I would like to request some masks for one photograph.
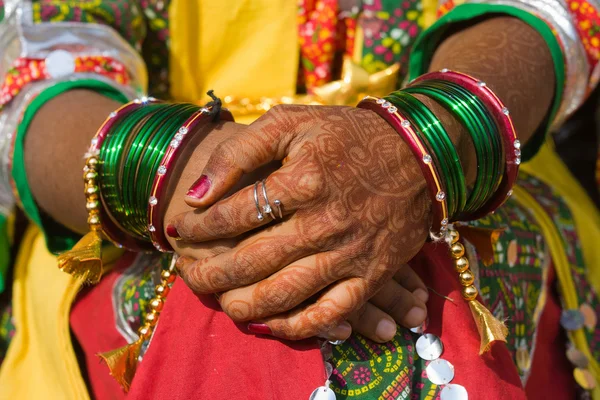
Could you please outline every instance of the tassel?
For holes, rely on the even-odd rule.
[[[490,350],[491,346],[494,341],[500,341],[507,342],[508,329],[504,323],[493,316],[491,312],[477,300],[473,300],[468,302],[479,333],[481,341],[479,354],[481,355]]]
[[[126,392],[129,390],[138,365],[138,361],[142,346],[145,338],[141,337],[137,341],[120,348],[103,353],[99,353],[98,355],[108,366],[110,373]]]
[[[453,226],[449,226],[446,240],[449,245],[449,253],[454,262],[454,267],[459,275],[459,281],[462,287],[462,297],[468,302],[481,339],[479,354],[480,356],[491,349],[491,346],[494,341],[501,341],[506,342],[506,337],[508,334],[508,330],[504,323],[495,318],[489,310],[477,300],[479,292],[476,286],[474,285],[475,277],[469,267],[469,261],[465,254],[465,248],[459,241],[461,233]],[[476,236],[480,238],[489,238],[484,241],[491,248],[492,241],[500,232],[489,230],[484,230],[488,232],[479,231],[480,235]],[[466,230],[469,232],[475,232],[471,230]]]
[[[102,276],[103,268],[101,255],[102,249],[102,238],[99,230],[93,230],[88,233],[70,250],[58,256],[59,269],[78,278],[82,278],[85,282],[94,284],[98,282]]]

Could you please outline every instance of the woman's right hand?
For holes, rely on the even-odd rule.
[[[418,326],[426,319],[427,289],[415,272],[408,266],[404,266],[369,301],[349,315],[348,320],[332,330],[328,331],[324,328],[320,336],[332,340],[342,340],[348,338],[353,330],[377,342],[384,342],[392,339],[396,331],[396,324],[410,328]],[[177,183],[169,188],[169,203],[164,217],[165,227],[172,217],[193,209],[185,203],[184,198],[188,190],[204,167],[210,155],[219,143],[241,131],[246,126],[224,121],[216,126],[204,128],[207,132],[199,132],[194,137],[195,143],[190,143],[172,176],[177,179]],[[195,244],[178,241],[168,237],[171,244],[182,257],[199,260],[209,259],[232,249],[244,239],[243,235],[235,238],[214,240]],[[267,176],[279,167],[279,163],[272,163],[244,177],[232,191],[233,192]]]

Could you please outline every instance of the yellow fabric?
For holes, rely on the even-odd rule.
[[[33,224],[25,234],[15,266],[13,288],[13,315],[16,331],[0,370],[0,399],[89,399],[86,386],[81,376],[77,360],[72,347],[69,326],[69,318],[70,306],[81,286],[70,276],[52,267],[57,265],[55,256],[48,252],[43,236]]]
[[[556,154],[550,144],[546,143],[532,160],[522,166],[524,170],[552,187],[566,203],[572,212],[581,245],[589,281],[597,293],[600,286],[600,249],[597,244],[600,240],[600,215],[592,202]],[[577,289],[573,281],[571,270],[560,235],[552,220],[534,198],[523,189],[515,186],[514,191],[515,199],[530,210],[540,225],[544,237],[549,247],[558,279],[564,304],[567,309],[578,309],[580,305],[577,296]],[[590,361],[589,370],[600,383],[600,364],[592,355],[584,331],[580,330],[569,332],[569,336],[577,348],[585,354]],[[593,400],[600,400],[600,388],[596,387],[592,393]]]
[[[205,92],[211,88],[220,96],[234,95],[242,97],[257,98],[264,96],[286,96],[294,94],[299,58],[297,35],[297,2],[288,0],[228,0],[210,1],[172,0],[169,11],[169,19],[171,32],[170,65],[170,79],[172,95],[178,100],[197,101],[206,97]]]
[[[437,19],[438,0],[422,0],[423,17],[422,15],[424,29],[426,29],[432,25]]]
[[[522,170],[536,177],[554,189],[565,202],[573,215],[581,245],[588,279],[596,293],[600,293],[600,245],[600,214],[594,204],[563,163],[553,149],[551,143],[546,143],[533,159],[521,166]]]
[[[59,270],[56,257],[47,250],[44,236],[32,223],[24,235],[14,267],[13,296],[13,315],[16,331],[0,369],[0,400],[11,399],[27,400],[52,399],[67,399],[72,400],[89,399],[86,385],[81,375],[77,359],[72,346],[69,321],[71,306],[81,286],[82,282]],[[103,260],[106,265],[105,271],[109,271],[114,265],[114,261],[122,255],[123,250],[111,247],[103,250]]]

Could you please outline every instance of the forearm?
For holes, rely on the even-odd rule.
[[[81,90],[74,90],[65,93],[50,101],[38,111],[28,131],[25,142],[25,156],[27,177],[31,190],[39,208],[58,222],[80,233],[87,232],[87,211],[85,207],[86,201],[83,191],[82,171],[84,163],[84,155],[88,149],[92,138],[109,113],[119,107],[119,103],[91,91]],[[183,202],[187,191],[201,173],[209,156],[219,143],[240,129],[240,125],[230,122],[224,122],[217,124],[204,124],[196,127],[197,131],[180,153],[171,173],[164,200],[169,204],[165,211],[165,220],[173,216],[192,209]],[[173,242],[174,247],[178,248],[177,243]],[[248,183],[245,179],[243,185]]]
[[[458,30],[447,37],[438,47],[431,62],[430,71],[438,71],[445,68],[462,72],[482,80],[497,94],[510,111],[519,138],[522,143],[527,143],[547,115],[553,99],[555,83],[554,67],[550,52],[543,38],[532,27],[516,18],[499,16],[483,20]],[[444,124],[458,151],[469,182],[473,182],[477,166],[474,149],[468,134],[461,124],[448,112],[436,102],[421,96],[420,99],[426,103]]]
[[[481,21],[460,30],[447,37],[436,50],[430,66],[431,72],[445,68],[462,72],[484,81],[499,97],[509,109],[517,132],[522,143],[527,143],[547,115],[553,99],[555,84],[554,64],[548,46],[540,34],[525,22],[513,17],[499,16]]]
[[[33,120],[25,138],[25,165],[29,187],[40,209],[58,222],[77,232],[83,233],[87,231],[87,212],[85,206],[86,202],[83,190],[82,171],[84,163],[84,155],[88,149],[91,139],[110,112],[119,107],[120,103],[88,90],[71,90],[51,100],[40,109]]]

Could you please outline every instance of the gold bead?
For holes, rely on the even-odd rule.
[[[97,193],[99,189],[98,186],[94,185],[87,185],[85,189],[85,193],[88,195],[93,195]]]
[[[475,279],[475,278],[471,270],[468,269],[461,273],[460,272],[459,278],[462,286],[468,286],[472,285]]]
[[[94,180],[96,179],[98,175],[96,171],[94,170],[90,170],[87,172],[85,172],[84,176],[84,180],[91,181],[89,180]]]
[[[451,243],[453,244],[459,241],[460,236],[458,232],[459,231],[454,230],[450,230],[448,234],[450,238]]]
[[[87,166],[91,168],[97,165],[98,164],[98,160],[97,157],[90,157],[86,162]]]
[[[470,285],[463,288],[462,291],[463,298],[468,301],[473,300],[477,297],[478,293],[477,289],[474,285]]]
[[[460,243],[456,243],[452,244],[450,248],[451,255],[454,259],[458,259],[462,257],[463,257],[465,251],[464,246]]]
[[[170,290],[170,288],[166,285],[161,285],[163,284],[155,286],[155,290],[156,296],[160,298],[163,298],[167,296]]]
[[[455,261],[455,270],[460,273],[461,273],[469,268],[469,262],[467,258],[466,257],[462,257],[456,260]]]
[[[87,222],[90,225],[96,225],[100,224],[100,218],[98,215],[94,214],[93,214],[89,216]]]
[[[153,298],[150,302],[150,308],[155,311],[159,312],[162,311],[164,304],[164,303],[163,299],[159,298]]]
[[[154,327],[149,324],[144,324],[138,331],[139,336],[143,338],[147,338],[152,334],[153,328]]]
[[[162,279],[166,281],[169,284],[174,282],[176,278],[176,275],[167,270],[163,270],[161,274]]]
[[[97,209],[99,205],[98,201],[91,200],[93,201],[88,201],[86,204],[86,208],[88,211]]]
[[[147,314],[146,313],[145,320],[147,324],[149,324],[153,326],[157,323],[158,319],[158,314],[156,311],[152,311]]]

